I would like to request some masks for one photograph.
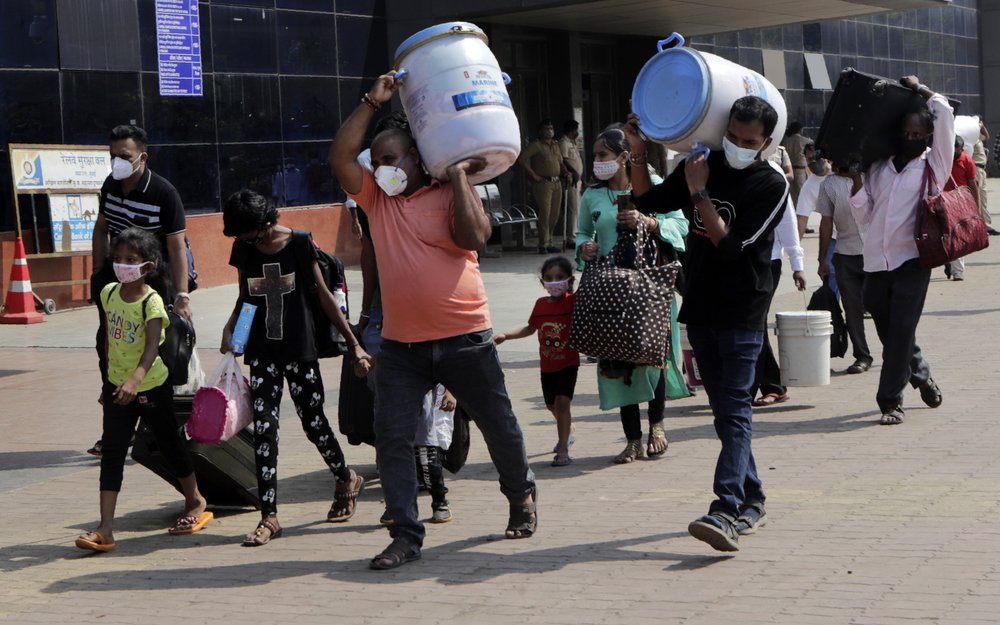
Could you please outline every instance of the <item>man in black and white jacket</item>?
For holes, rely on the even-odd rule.
[[[760,97],[748,96],[734,102],[723,144],[725,153],[699,154],[686,160],[660,185],[652,186],[645,165],[645,146],[638,132],[638,118],[632,115],[625,129],[631,146],[632,179],[635,205],[643,212],[683,209],[691,224],[687,245],[684,297],[678,320],[687,325],[688,334],[713,411],[716,431],[722,445],[713,480],[716,500],[711,503],[708,514],[690,523],[689,533],[720,551],[738,551],[738,535],[752,533],[765,522],[764,494],[751,449],[752,425],[751,386],[754,380],[756,360],[766,337],[766,316],[772,290],[771,255],[774,232],[786,208],[790,182],[779,169],[761,156],[771,144],[778,117],[774,108]]]

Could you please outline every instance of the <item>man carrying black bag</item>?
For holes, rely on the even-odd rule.
[[[926,406],[937,408],[943,401],[942,393],[930,375],[929,366],[915,340],[915,334],[925,301],[931,270],[921,267],[917,245],[914,238],[918,209],[925,195],[927,168],[941,184],[948,179],[953,164],[954,148],[954,115],[947,99],[921,84],[914,75],[900,79],[902,86],[912,89],[925,100],[904,115],[899,127],[886,129],[897,137],[898,147],[895,156],[872,164],[864,181],[859,173],[852,173],[851,207],[858,224],[869,227],[863,248],[864,264],[864,305],[872,315],[883,349],[883,360],[876,400],[882,415],[879,423],[886,425],[901,424],[904,419],[902,404],[904,390],[908,382],[918,390]]]
[[[679,320],[687,325],[688,334],[713,411],[715,427],[723,446],[715,470],[714,489],[716,496],[707,514],[689,524],[689,533],[720,551],[737,551],[739,535],[754,533],[765,521],[764,494],[751,449],[752,423],[751,387],[764,336],[767,310],[772,292],[771,259],[773,232],[787,206],[789,183],[780,169],[760,157],[772,142],[779,114],[763,99],[749,95],[736,101],[732,107],[722,153],[698,154],[681,164],[665,182],[652,188],[645,166],[645,145],[638,131],[639,119],[631,114],[625,129],[632,149],[632,181],[636,207],[645,212],[681,208],[690,221],[684,298]]]

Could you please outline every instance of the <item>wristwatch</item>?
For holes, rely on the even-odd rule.
[[[696,206],[702,201],[710,198],[708,191],[706,189],[702,189],[691,194],[690,199],[692,206]]]

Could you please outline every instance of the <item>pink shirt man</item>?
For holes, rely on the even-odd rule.
[[[371,172],[364,169],[361,192],[351,196],[366,212],[369,219],[371,235],[379,260],[379,277],[384,314],[383,337],[400,342],[413,343],[448,338],[492,328],[485,289],[475,252],[459,248],[451,233],[454,196],[452,185],[435,179],[409,196],[389,196],[378,187]]]

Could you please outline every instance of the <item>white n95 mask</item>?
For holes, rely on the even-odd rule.
[[[136,157],[135,161],[130,161],[124,158],[115,156],[112,160],[112,177],[116,180],[124,180],[130,177],[135,171],[134,163],[138,162],[140,157]]]
[[[392,196],[398,195],[404,191],[408,182],[408,178],[406,172],[399,166],[406,160],[407,156],[403,156],[394,166],[382,165],[375,169],[374,174],[374,178],[379,186],[387,195]]]

